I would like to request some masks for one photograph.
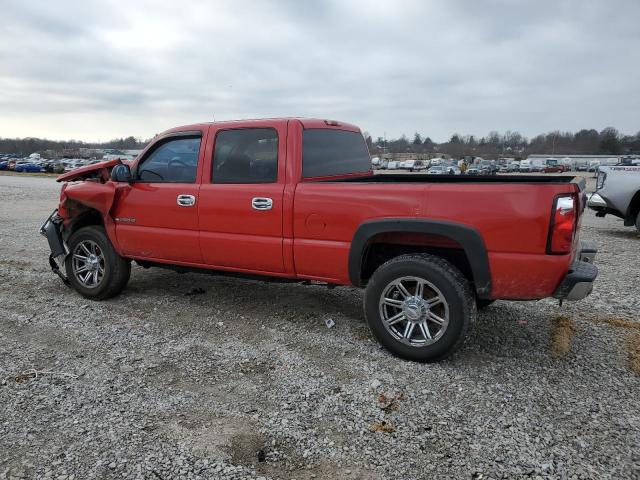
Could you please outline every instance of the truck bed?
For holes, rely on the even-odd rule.
[[[576,177],[569,175],[437,175],[406,173],[400,173],[398,174],[377,174],[365,176],[356,176],[338,179],[331,179],[319,180],[326,182],[344,182],[367,183],[499,183],[550,184],[585,183],[584,179],[580,177]]]

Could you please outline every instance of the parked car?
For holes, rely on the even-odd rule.
[[[544,173],[561,173],[565,172],[565,166],[556,159],[552,158],[548,158],[545,160],[545,164],[541,171]]]
[[[530,160],[521,160],[519,167],[519,171],[522,172],[531,172],[532,170],[532,164]]]
[[[43,168],[39,165],[38,164],[29,162],[23,163],[18,162],[15,167],[14,170],[16,172],[20,172],[39,173],[43,171]]]
[[[510,170],[508,166],[506,165],[501,165],[499,168],[498,172],[501,173],[508,173]]]
[[[433,165],[435,166],[431,166],[427,171],[427,174],[432,175],[442,175],[446,174],[445,167],[441,165]]]
[[[57,209],[40,228],[51,248],[50,264],[80,295],[97,301],[118,295],[129,281],[131,260],[145,267],[260,277],[287,282],[319,282],[365,288],[363,313],[374,336],[395,355],[417,361],[435,361],[445,358],[461,346],[471,324],[477,319],[476,309],[498,299],[525,300],[553,297],[563,300],[580,300],[590,293],[598,270],[592,263],[596,248],[578,242],[578,231],[584,204],[584,179],[558,176],[531,178],[486,177],[483,182],[463,176],[395,175],[373,175],[368,150],[360,129],[345,123],[308,119],[275,119],[199,124],[175,128],[155,137],[131,165],[114,160],[83,167],[60,176],[57,181],[65,182]]]
[[[596,160],[594,160],[589,162],[587,169],[588,172],[595,172],[597,171],[599,166],[600,166],[600,162]]]
[[[479,168],[475,166],[470,166],[472,167],[467,168],[466,173],[468,175],[478,175],[480,174],[480,170]]]
[[[8,170],[9,161],[7,160],[0,162],[0,170]]]
[[[589,198],[588,205],[591,209],[596,211],[596,216],[603,217],[607,214],[611,214],[624,220],[624,226],[635,226],[640,233],[640,166],[600,166],[596,182],[596,192]]]
[[[394,161],[389,161],[387,164],[387,169],[390,170],[396,170],[401,168],[400,163],[402,162]]]
[[[497,171],[497,169],[494,161],[490,160],[481,160],[478,166],[479,169],[481,174],[486,175],[495,175]]]
[[[426,168],[422,160],[409,160],[404,162],[404,168],[407,169],[412,172],[415,171],[425,170]]]
[[[50,173],[62,174],[65,170],[65,165],[60,161],[55,160],[51,160],[47,162],[45,162],[44,167],[45,172]]]
[[[432,160],[431,158],[429,165],[432,166],[440,166],[443,161],[443,159],[441,158],[433,158]]]

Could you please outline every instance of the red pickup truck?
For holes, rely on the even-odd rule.
[[[117,295],[128,283],[131,260],[144,267],[168,267],[176,270],[245,275],[286,282],[317,282],[365,287],[364,314],[375,337],[396,356],[419,361],[434,361],[447,357],[461,345],[478,309],[496,299],[527,300],[551,297],[577,301],[590,293],[596,276],[595,247],[579,241],[578,231],[585,204],[584,180],[559,176],[436,176],[416,174],[373,174],[368,149],[359,128],[345,123],[312,119],[274,119],[221,122],[176,127],[156,137],[131,164],[116,160],[79,168],[57,178],[63,185],[58,208],[45,222],[40,231],[49,239],[51,268],[84,297],[100,300]]]

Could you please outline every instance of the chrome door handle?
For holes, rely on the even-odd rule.
[[[271,198],[255,197],[252,200],[252,205],[253,209],[260,210],[271,210],[273,206],[273,201]]]
[[[177,196],[177,204],[180,206],[184,206],[186,207],[195,205],[196,201],[196,200],[195,196],[186,194],[181,194]]]

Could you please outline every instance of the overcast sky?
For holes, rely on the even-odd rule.
[[[445,142],[452,133],[485,135],[491,130],[517,130],[528,137],[545,131],[615,126],[624,133],[635,134],[640,128],[640,1],[415,1],[229,1],[147,1],[0,0],[0,137],[29,136],[96,141],[131,135],[147,138],[170,127],[188,123],[228,119],[285,116],[308,116],[349,121],[376,136],[394,137],[417,132]]]

